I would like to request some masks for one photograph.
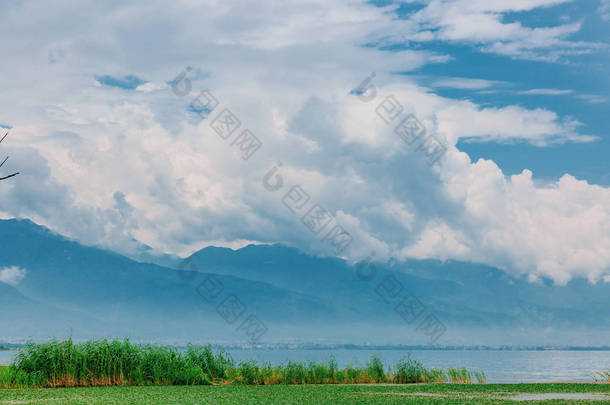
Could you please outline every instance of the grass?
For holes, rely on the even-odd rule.
[[[339,405],[356,404],[481,404],[515,404],[509,399],[514,395],[522,393],[595,393],[610,394],[610,384],[454,384],[375,385],[288,385],[254,386],[239,385],[225,386],[126,386],[104,387],[8,390],[0,390],[0,404],[28,403],[73,405],[78,404],[125,404],[130,405],[185,404],[218,405],[240,404],[259,405],[284,405],[329,404]],[[576,401],[555,400],[545,403],[562,404],[572,404]]]
[[[229,354],[221,350],[215,352],[208,346],[202,347],[188,346],[183,352],[168,346],[134,345],[127,340],[121,341],[96,340],[77,345],[69,339],[64,341],[53,340],[42,344],[28,344],[19,351],[12,366],[0,368],[0,388],[59,387],[138,385],[284,385],[323,384],[373,384],[377,383],[400,384],[431,382],[449,382],[459,383],[484,382],[486,374],[462,369],[427,369],[419,362],[408,357],[397,364],[394,370],[385,368],[380,358],[373,356],[364,367],[348,366],[340,370],[334,358],[322,363],[288,362],[282,365],[260,364],[253,361],[243,361],[236,364]]]

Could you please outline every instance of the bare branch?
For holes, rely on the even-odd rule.
[[[19,172],[17,172],[10,175],[2,177],[0,177],[0,181],[13,177],[19,174]],[[8,130],[0,140],[0,143],[8,136],[9,132]],[[8,155],[0,164],[0,169],[4,164],[9,158]]]
[[[15,173],[14,173],[8,176],[2,177],[0,177],[0,181],[13,177],[19,174],[19,172]]]

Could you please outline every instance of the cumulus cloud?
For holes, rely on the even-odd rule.
[[[25,277],[27,272],[26,270],[16,266],[12,266],[10,267],[5,267],[0,269],[0,282],[8,284],[12,286],[17,286]]]
[[[607,208],[610,201],[610,189],[592,185],[568,175],[551,184],[535,185],[531,171],[526,170],[507,179],[493,162],[481,160],[465,167],[466,171],[454,171],[446,176],[446,186],[453,199],[463,203],[466,227],[461,228],[454,225],[437,233],[450,237],[460,231],[454,239],[467,249],[461,253],[460,257],[480,258],[476,261],[492,260],[500,268],[514,268],[533,277],[544,276],[563,283],[576,276],[596,281],[608,272],[610,261],[610,212]],[[435,256],[429,253],[443,246],[422,239],[417,245],[421,256]]]
[[[395,25],[393,35],[387,35],[383,40],[387,42],[406,41],[426,42],[437,40],[476,44],[482,51],[495,53],[516,58],[554,62],[567,55],[584,54],[600,48],[601,44],[570,40],[570,36],[581,30],[582,21],[554,26],[532,27],[523,25],[518,21],[511,21],[506,18],[509,13],[524,12],[569,2],[573,0],[498,1],[446,0],[430,0],[425,6],[409,15]]]
[[[9,21],[21,21],[23,35],[13,36],[11,24],[0,26],[0,45],[13,55],[11,62],[0,65],[0,80],[4,94],[0,106],[14,127],[12,137],[5,146],[22,172],[17,181],[0,186],[0,215],[27,217],[88,244],[103,245],[126,253],[135,252],[142,243],[161,251],[184,255],[209,244],[233,246],[244,243],[285,242],[315,253],[331,254],[328,244],[319,239],[286,204],[285,195],[297,184],[308,195],[308,208],[318,203],[355,237],[344,255],[354,261],[375,252],[378,259],[417,257],[452,258],[490,263],[511,272],[564,281],[578,275],[596,280],[609,274],[608,188],[591,185],[566,175],[554,184],[538,184],[530,171],[507,179],[493,161],[473,161],[456,147],[459,141],[527,142],[541,147],[558,143],[595,141],[595,134],[583,134],[581,122],[546,109],[511,105],[492,107],[441,97],[390,72],[415,70],[423,65],[448,61],[449,56],[420,49],[389,52],[368,45],[386,31],[410,22],[396,19],[390,7],[380,8],[365,2],[261,2],[253,9],[217,2],[214,7],[191,1],[151,2],[144,6],[109,9],[105,3],[91,2],[75,8],[72,2],[58,2],[48,9],[15,2],[3,7]],[[445,143],[448,152],[431,168],[420,150],[402,141],[377,112],[379,103],[391,94],[400,102],[403,115],[414,113],[429,132]],[[464,11],[500,22],[500,13],[554,4],[543,2],[463,2]],[[209,124],[226,107],[242,122],[234,136],[224,141]],[[246,127],[263,142],[259,151],[246,161],[232,141]],[[193,106],[193,100],[206,88],[219,104],[213,112]],[[192,91],[180,97],[167,84],[185,71]],[[96,76],[133,77],[146,84],[120,79],[129,86],[96,85]],[[275,166],[283,184],[274,191],[267,190],[261,180]],[[349,94],[375,71],[369,92]],[[435,1],[425,15],[446,21]],[[446,27],[438,34],[413,31],[422,35],[457,35],[458,27]],[[488,43],[510,40],[474,32]],[[48,52],[58,56],[49,64]],[[510,30],[529,30],[517,24]],[[33,27],[47,27],[44,33]]]

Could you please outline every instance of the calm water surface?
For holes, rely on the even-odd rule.
[[[591,381],[598,372],[610,370],[610,351],[476,351],[472,350],[460,351],[421,350],[410,351],[412,357],[422,362],[425,366],[438,368],[463,367],[474,370],[481,370],[486,373],[488,382],[501,383],[567,381]],[[393,365],[410,352],[393,350],[308,350],[249,350],[230,350],[235,360],[254,360],[276,364],[288,361],[327,361],[332,354],[341,368],[347,365],[364,365],[372,355],[379,355],[387,365]],[[0,351],[0,364],[9,364],[16,352],[12,351]]]

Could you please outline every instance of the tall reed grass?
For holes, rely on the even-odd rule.
[[[408,357],[397,364],[394,372],[385,368],[380,358],[373,356],[364,367],[348,366],[339,370],[336,360],[332,356],[328,362],[316,363],[287,362],[281,365],[259,364],[254,361],[235,362],[229,354],[221,350],[213,352],[210,346],[201,347],[189,346],[183,352],[169,346],[135,345],[128,340],[120,341],[96,340],[76,345],[70,338],[64,341],[53,340],[43,344],[28,344],[18,352],[13,365],[0,368],[0,388],[47,387],[104,386],[115,385],[179,385],[242,384],[247,385],[385,383],[402,384],[428,382],[452,382],[469,383],[474,381],[483,382],[485,377],[483,373],[459,369],[450,369],[445,372],[439,369],[426,369],[421,363]]]

